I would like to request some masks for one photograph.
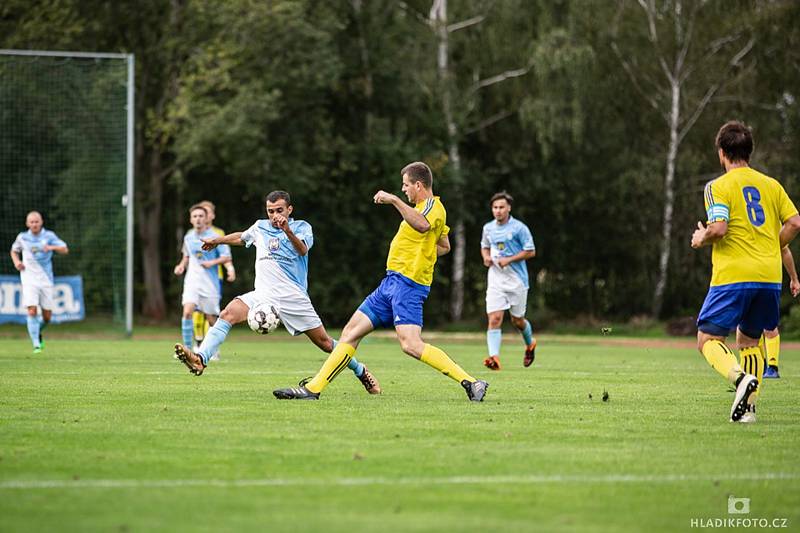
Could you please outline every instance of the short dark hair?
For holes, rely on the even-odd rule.
[[[748,126],[738,121],[727,121],[720,129],[717,134],[715,142],[717,148],[722,150],[727,159],[733,162],[738,161],[749,162],[754,147],[752,132]]]
[[[510,194],[503,190],[503,191],[498,192],[493,195],[490,200],[490,208],[495,201],[503,199],[506,200],[509,205],[513,205],[513,198]]]
[[[291,200],[290,194],[288,192],[280,190],[276,190],[271,192],[266,195],[266,202],[274,203],[282,199],[286,202],[287,207],[292,205]]]
[[[190,215],[194,210],[203,210],[206,216],[208,216],[208,210],[205,206],[200,203],[199,203],[192,205],[189,210]]]
[[[430,189],[433,181],[432,173],[428,165],[423,162],[414,162],[405,166],[401,171],[401,177],[407,174],[411,183],[421,182],[426,189]]]

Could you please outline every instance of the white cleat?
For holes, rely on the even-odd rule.
[[[756,421],[756,417],[755,412],[751,411],[747,411],[742,416],[738,422],[741,423],[755,423]]]
[[[758,389],[758,382],[757,378],[749,374],[744,374],[736,387],[735,395],[731,409],[730,422],[739,422],[748,410],[749,400],[750,396]]]

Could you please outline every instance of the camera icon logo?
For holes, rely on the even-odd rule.
[[[728,496],[728,514],[750,514],[750,498],[738,498],[732,495]]]

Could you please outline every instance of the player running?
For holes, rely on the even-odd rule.
[[[183,258],[174,268],[174,273],[179,276],[185,274],[182,298],[182,320],[181,327],[183,343],[189,347],[192,343],[194,330],[192,314],[196,311],[202,312],[210,324],[214,324],[220,312],[220,285],[217,274],[218,265],[230,261],[231,254],[230,248],[226,245],[214,250],[203,250],[203,239],[211,238],[216,235],[208,224],[208,210],[199,204],[195,204],[189,210],[192,229],[185,235],[182,248]]]
[[[439,197],[433,195],[431,171],[425,163],[416,162],[408,165],[401,171],[403,192],[415,207],[411,207],[395,195],[382,191],[377,192],[373,199],[375,204],[389,204],[395,207],[403,219],[391,244],[387,260],[387,274],[377,289],[367,297],[345,326],[338,344],[316,375],[309,382],[301,382],[299,387],[274,390],[273,394],[279,399],[317,400],[321,392],[351,361],[361,339],[377,327],[394,325],[402,350],[407,354],[431,366],[462,385],[471,401],[482,401],[488,385],[485,381],[477,380],[468,374],[441,349],[423,342],[421,335],[423,320],[423,305],[429,293],[437,257],[450,251],[445,210]]]
[[[534,362],[536,343],[531,324],[525,317],[529,282],[526,260],[533,258],[536,254],[533,238],[529,228],[523,223],[510,215],[513,199],[511,195],[503,191],[493,195],[490,201],[490,205],[494,219],[484,225],[481,240],[481,252],[484,264],[488,269],[486,299],[486,310],[488,321],[487,338],[488,356],[484,361],[484,365],[493,370],[501,370],[499,357],[502,340],[502,324],[505,311],[509,311],[512,323],[522,336],[525,346],[523,364],[526,368]]]
[[[203,237],[203,249],[209,251],[230,245],[255,246],[257,251],[255,262],[256,273],[255,290],[235,298],[226,307],[201,344],[196,353],[189,348],[189,343],[175,345],[175,355],[196,375],[201,376],[212,355],[224,341],[232,326],[246,320],[250,308],[261,303],[266,303],[275,307],[282,322],[289,333],[293,335],[304,333],[314,344],[327,353],[334,350],[337,342],[329,336],[311,302],[307,291],[308,253],[313,244],[313,234],[311,225],[304,221],[291,218],[293,208],[289,193],[282,191],[273,191],[266,196],[266,212],[269,219],[257,221],[244,232],[237,232],[223,236],[207,235]],[[347,365],[370,394],[380,394],[381,390],[378,382],[365,365],[353,358]]]
[[[697,320],[698,328],[697,347],[712,367],[737,387],[729,416],[732,422],[755,423],[755,406],[762,373],[756,369],[755,374],[744,372],[724,340],[735,327],[741,360],[751,360],[763,370],[763,355],[757,344],[763,331],[773,330],[778,326],[781,283],[781,250],[791,242],[800,230],[800,217],[796,208],[779,182],[748,167],[753,145],[752,133],[743,123],[732,121],[721,126],[716,138],[719,160],[726,173],[707,184],[705,189],[706,227],[699,222],[690,242],[694,249],[712,244],[712,276],[709,290]]]
[[[20,279],[22,287],[22,305],[27,307],[27,329],[33,345],[33,354],[39,354],[44,347],[42,332],[52,319],[54,280],[52,258],[54,252],[63,255],[68,254],[68,246],[55,233],[44,228],[42,215],[37,211],[30,211],[25,218],[28,231],[19,233],[12,245],[10,253],[14,266],[20,273]],[[42,308],[42,317],[38,317],[38,305]]]

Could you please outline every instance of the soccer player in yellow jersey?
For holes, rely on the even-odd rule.
[[[439,197],[433,195],[432,186],[433,178],[429,167],[421,162],[413,162],[402,169],[402,190],[414,207],[407,204],[395,195],[380,190],[373,197],[375,204],[389,204],[395,207],[403,219],[397,232],[391,243],[387,261],[387,272],[379,287],[366,298],[343,329],[340,340],[320,370],[310,381],[302,382],[299,387],[275,390],[273,394],[279,399],[316,400],[326,386],[346,367],[353,356],[361,339],[378,327],[394,326],[402,349],[407,354],[431,366],[457,382],[465,389],[470,401],[483,401],[488,384],[469,375],[442,350],[423,341],[421,335],[423,320],[423,305],[429,293],[433,277],[433,270],[438,256],[448,253],[450,248],[446,223],[446,212]]]
[[[712,244],[712,276],[709,290],[698,317],[698,348],[712,367],[737,387],[729,418],[733,422],[755,422],[755,403],[764,366],[764,357],[757,343],[763,332],[773,330],[778,327],[781,283],[781,250],[789,244],[800,231],[800,217],[796,208],[779,182],[750,168],[749,162],[753,147],[752,135],[748,127],[739,122],[731,121],[722,126],[715,139],[720,162],[726,172],[720,177],[708,183],[705,188],[706,226],[699,222],[690,242],[694,249]],[[755,372],[746,374],[725,342],[727,335],[735,328],[741,359],[752,362]]]

